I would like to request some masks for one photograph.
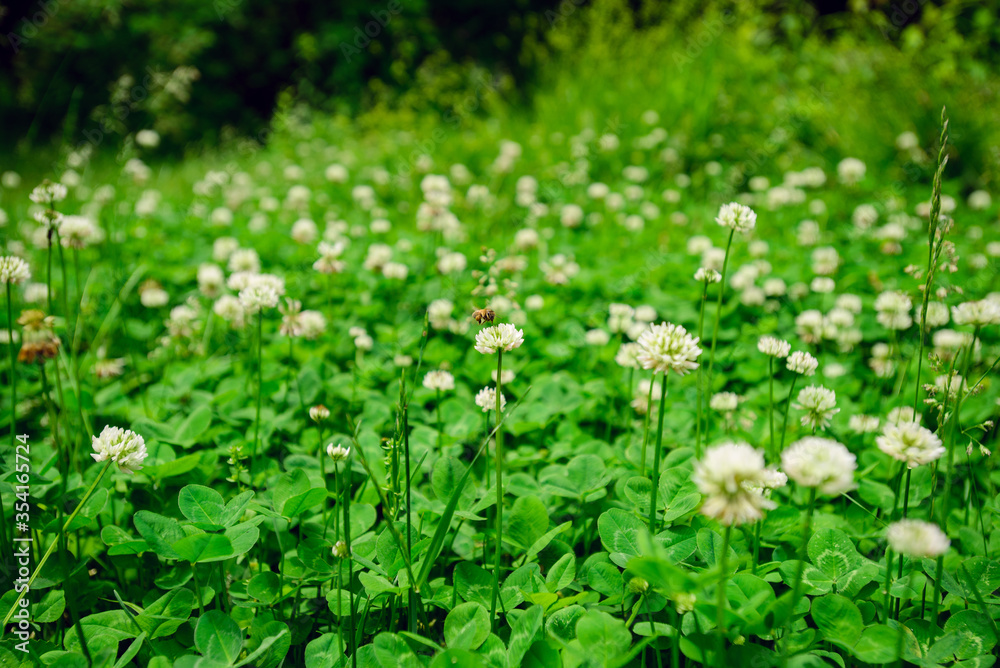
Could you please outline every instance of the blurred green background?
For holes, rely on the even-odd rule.
[[[909,0],[837,2],[650,2],[550,0],[336,2],[241,0],[34,0],[3,3],[0,21],[0,123],[4,129],[2,166],[30,171],[23,161],[89,143],[111,153],[141,129],[153,128],[161,135],[160,157],[188,155],[246,138],[266,144],[274,122],[294,108],[347,117],[360,128],[433,127],[456,116],[501,117],[526,109],[553,129],[607,122],[625,106],[658,111],[695,146],[711,146],[710,138],[722,135],[734,159],[742,159],[778,123],[802,149],[839,153],[893,153],[892,139],[902,131],[914,131],[923,141],[933,138],[942,104],[950,105],[958,163],[981,186],[995,179],[1000,162],[995,123],[1000,76],[1000,3]],[[459,108],[471,98],[477,102],[468,114]],[[481,100],[484,85],[493,95]]]

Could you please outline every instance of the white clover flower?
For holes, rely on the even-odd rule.
[[[892,550],[900,554],[913,558],[935,558],[947,552],[950,546],[950,541],[946,534],[935,524],[915,519],[904,519],[891,524],[887,531],[887,539]]]
[[[658,325],[652,323],[639,337],[637,342],[640,348],[637,358],[642,368],[663,373],[670,371],[684,375],[698,367],[697,359],[702,352],[698,337],[691,337],[683,326],[664,322]]]
[[[890,423],[885,426],[882,434],[876,438],[876,443],[881,451],[898,460],[906,463],[909,468],[914,468],[918,466],[928,464],[940,458],[946,451],[940,438],[931,431],[915,422],[907,421],[898,424]]]
[[[872,433],[879,430],[880,424],[879,417],[861,414],[850,416],[848,427],[851,431],[857,434]]]
[[[606,345],[610,342],[610,335],[607,331],[600,329],[591,329],[586,332],[584,336],[587,345],[598,347]]]
[[[913,408],[909,406],[900,406],[890,410],[887,415],[887,422],[896,425],[903,423],[914,422],[912,423],[920,424],[922,420],[922,416],[915,413]]]
[[[308,412],[311,420],[318,423],[324,421],[330,417],[330,410],[321,404],[318,404],[309,408]]]
[[[443,274],[458,273],[464,271],[467,266],[467,259],[465,255],[459,252],[450,252],[441,256],[437,264],[438,271]]]
[[[831,390],[821,386],[809,386],[801,390],[793,407],[806,413],[801,419],[801,424],[805,427],[813,429],[824,429],[828,426],[833,415],[841,411],[836,406],[836,394]]]
[[[804,376],[813,376],[818,367],[818,360],[807,352],[801,351],[795,351],[788,356],[786,365],[789,370]]]
[[[773,481],[765,466],[763,453],[744,443],[726,443],[708,448],[703,458],[695,464],[692,479],[705,497],[701,512],[725,525],[742,524],[757,521],[763,517],[763,510],[776,507],[775,503],[756,490],[764,487],[766,483]]]
[[[278,305],[279,296],[275,289],[269,285],[261,283],[254,283],[240,290],[238,297],[241,305],[245,313],[249,315],[257,314],[266,308],[272,308]]]
[[[857,158],[849,157],[840,161],[837,166],[838,178],[841,182],[847,185],[852,185],[858,182],[864,178],[866,171],[866,164]]]
[[[783,358],[788,357],[790,350],[790,343],[770,336],[764,336],[759,339],[757,347],[760,352],[770,357]]]
[[[782,454],[782,468],[788,477],[800,485],[814,488],[820,493],[830,495],[838,495],[854,488],[853,476],[856,469],[856,457],[842,444],[832,439],[817,437],[806,437],[790,445]]]
[[[345,249],[344,243],[339,241],[331,243],[324,241],[319,243],[318,248],[318,252],[320,256],[313,264],[313,268],[316,272],[327,274],[342,273],[346,267],[346,263],[340,259]]]
[[[23,283],[31,278],[31,274],[29,266],[22,258],[15,256],[2,256],[0,259],[0,284],[9,285],[15,285]]]
[[[290,234],[291,238],[298,243],[303,244],[310,244],[314,242],[318,236],[318,229],[316,224],[312,219],[302,218],[293,223]]]
[[[626,342],[621,345],[615,357],[615,362],[620,366],[627,368],[638,369],[640,366],[638,359],[640,348],[638,344],[633,342]]]
[[[217,297],[220,293],[225,281],[223,270],[219,266],[209,263],[202,263],[197,270],[197,280],[200,292],[205,296],[211,298]]]
[[[422,383],[424,387],[433,390],[442,391],[455,390],[455,383],[453,375],[449,372],[445,370],[432,370],[425,375]]]
[[[701,267],[694,273],[694,278],[696,281],[703,282],[710,284],[716,283],[721,281],[721,274],[714,269],[710,268]]]
[[[825,320],[823,315],[820,311],[813,309],[809,309],[798,314],[795,318],[796,333],[805,343],[817,343],[822,340],[825,329]]]
[[[241,302],[236,296],[230,295],[222,295],[216,301],[213,306],[213,312],[233,327],[238,329],[244,327],[246,323],[246,312]]]
[[[634,309],[634,316],[635,320],[644,323],[648,323],[654,321],[656,318],[656,312],[655,308],[649,305],[640,305]]]
[[[912,318],[910,314],[912,303],[909,297],[900,291],[887,291],[882,293],[876,298],[874,306],[877,312],[877,321],[884,327],[891,330],[901,330],[906,329],[912,325]]]
[[[230,272],[237,273],[259,273],[261,268],[260,260],[258,254],[254,249],[244,248],[236,248],[229,254],[227,267]]]
[[[106,426],[99,436],[92,437],[92,446],[94,451],[91,455],[98,463],[109,459],[115,462],[123,473],[131,474],[142,469],[141,465],[148,455],[143,437],[130,430],[126,430],[116,427]]]
[[[970,325],[978,327],[1000,324],[1000,303],[987,299],[965,302],[951,308],[952,318],[956,325]]]
[[[351,447],[345,447],[340,444],[335,445],[331,443],[327,445],[326,451],[329,457],[331,457],[335,462],[339,462],[345,460],[349,457],[351,451]]]
[[[159,308],[165,306],[169,301],[169,294],[157,283],[153,281],[142,284],[144,285],[139,289],[140,303],[147,308]]]
[[[55,183],[45,180],[39,185],[35,187],[29,195],[30,200],[38,204],[50,204],[64,200],[68,192],[66,186],[60,183]]]
[[[740,398],[737,394],[730,392],[721,392],[713,395],[709,401],[709,407],[713,410],[721,412],[730,412],[735,411],[738,407]]]
[[[98,227],[88,217],[73,215],[65,215],[62,219],[59,231],[62,244],[66,247],[80,249],[84,248],[90,243],[100,241],[102,234]]]
[[[523,331],[516,328],[513,324],[502,323],[479,330],[476,335],[475,349],[482,354],[495,354],[498,350],[507,352],[520,347],[523,343]]]
[[[475,403],[485,413],[496,409],[496,389],[493,387],[484,387],[476,394]],[[500,403],[501,401],[501,412],[505,409],[506,399],[501,392]]]
[[[400,280],[405,280],[408,274],[408,267],[404,264],[390,261],[385,263],[382,268],[383,276],[389,279]]]
[[[727,204],[722,205],[715,220],[717,224],[735,231],[746,233],[752,231],[755,226],[757,217],[755,212],[747,206],[736,202],[732,202]]]
[[[220,263],[226,262],[239,247],[239,243],[237,239],[233,237],[220,237],[213,242],[213,260]]]

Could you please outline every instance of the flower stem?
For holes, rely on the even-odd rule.
[[[649,532],[655,536],[657,520],[656,514],[657,506],[658,482],[662,448],[662,439],[663,425],[665,410],[667,373],[665,371],[661,381],[661,390],[660,407],[658,417],[658,425],[656,442],[654,452],[649,518]]]
[[[16,452],[17,439],[16,426],[16,412],[17,398],[16,387],[17,381],[15,347],[13,335],[14,331],[13,325],[12,288],[9,281],[6,285],[8,328],[8,339],[10,386],[11,405],[10,410],[10,429],[11,453]],[[6,527],[0,527],[0,562],[6,563],[6,556],[8,552],[8,539]],[[0,517],[6,517],[2,501],[2,494],[0,494]]]
[[[798,600],[801,594],[802,583],[806,561],[808,555],[807,548],[810,537],[813,517],[816,501],[817,491],[815,487],[810,487],[806,514],[803,523],[803,535],[796,575],[792,592],[791,603],[786,624],[790,626]]]
[[[787,398],[783,422],[779,452],[776,453],[778,457],[784,449],[785,440],[787,432],[787,424],[790,411],[790,405],[794,394],[794,390],[797,379],[797,374],[792,379],[789,394]]]
[[[490,616],[491,624],[495,624],[495,618],[497,602],[499,595],[499,581],[501,561],[502,545],[503,511],[503,481],[502,477],[503,465],[503,437],[501,415],[502,381],[502,360],[503,350],[499,349],[498,354],[496,389],[495,463],[496,475],[496,502],[495,553]]]
[[[718,635],[717,663],[722,668],[726,667],[725,652],[726,629],[725,624],[725,612],[727,605],[727,597],[726,592],[728,581],[728,552],[730,544],[732,525],[726,525],[723,536],[723,545],[719,556],[720,578],[717,589],[716,612],[716,628]]]
[[[958,390],[956,394],[954,412],[950,419],[951,423],[950,437],[948,445],[948,461],[946,473],[945,493],[942,502],[942,513],[940,524],[943,531],[947,532],[947,521],[950,509],[950,502],[953,479],[954,461],[954,453],[958,436],[960,432],[960,413],[964,400],[963,391],[967,383],[967,379],[976,342],[981,328],[976,326],[972,337],[966,349]],[[949,385],[952,380],[949,375]]]
[[[696,449],[695,453],[696,457],[700,457],[701,453],[702,440],[704,389],[704,367],[699,363],[697,373],[697,411],[696,434]],[[705,281],[703,287],[699,310],[698,331],[699,342],[703,339],[704,333],[704,324],[705,308],[708,298],[708,287],[709,283]]]
[[[27,585],[23,591],[19,593],[0,626],[6,626],[24,596],[24,593],[30,590],[31,586],[54,550],[58,540],[54,540],[49,545],[43,556],[39,561],[28,581]],[[62,527],[63,533],[67,529],[87,501],[93,493],[113,463],[113,460],[108,459],[97,477],[88,489],[83,497]]]
[[[730,233],[727,243],[722,270],[713,330],[708,373],[708,384],[710,390],[712,379],[720,319],[723,297],[725,291],[727,267],[732,243],[735,232],[734,228]]]
[[[770,452],[770,457],[773,462],[777,454],[774,452],[775,440],[774,411],[774,357],[769,355],[769,416],[770,436],[769,440]]]
[[[648,439],[650,419],[652,411],[652,400],[655,381],[655,373],[650,379],[650,383],[647,400],[642,445],[641,449],[640,470],[640,476],[645,476],[646,458]]]
[[[253,480],[254,465],[257,459],[260,441],[260,421],[262,402],[262,347],[263,325],[263,309],[258,314],[257,359],[257,397],[255,421],[255,431],[253,456],[251,460],[251,485]]]

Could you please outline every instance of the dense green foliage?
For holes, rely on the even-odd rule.
[[[0,262],[5,291],[0,330],[17,340],[4,348],[0,422],[17,424],[2,440],[0,563],[13,567],[10,538],[33,536],[32,585],[28,656],[10,626],[0,640],[0,665],[199,667],[232,666],[733,666],[994,665],[1000,613],[1000,476],[995,472],[1000,243],[996,186],[998,131],[987,111],[997,91],[997,74],[976,70],[972,43],[951,45],[952,69],[928,47],[901,61],[898,43],[860,31],[831,34],[753,11],[662,17],[611,0],[568,14],[526,53],[559,53],[526,109],[508,101],[503,81],[447,68],[422,71],[427,83],[355,116],[329,114],[290,94],[283,98],[267,137],[229,139],[218,148],[173,163],[131,130],[92,148],[71,140],[55,162],[40,160],[0,176],[4,252],[27,260],[32,277],[22,283]],[[721,524],[701,467],[709,447],[747,442],[791,479],[750,501],[767,507],[760,522]],[[621,344],[638,339],[649,321],[676,323],[701,339],[700,370],[665,375],[621,364]],[[813,492],[780,449],[815,436],[842,443],[857,464],[835,472],[854,482],[848,491]],[[935,457],[908,469],[880,443],[915,405]],[[888,550],[887,527],[904,517],[934,522],[950,540],[939,560],[903,543]],[[523,344],[498,354],[479,351],[473,310],[488,306],[523,332]],[[132,430],[144,439],[146,457],[134,473],[110,462],[114,438],[104,425]],[[802,376],[757,348],[766,335],[816,357],[815,375]],[[734,234],[714,220],[730,200],[756,210],[754,230]],[[37,175],[62,179],[68,195],[49,207],[30,201]],[[836,394],[822,421],[803,408],[811,385]],[[266,297],[244,286],[281,285],[281,305],[245,312]],[[479,398],[500,366],[504,409]],[[930,246],[938,255],[925,319],[921,316]],[[15,434],[29,447],[26,483],[19,476]],[[700,267],[726,272],[722,285],[694,279]],[[922,27],[962,14],[924,10]],[[67,216],[47,243],[51,207]],[[7,615],[19,594],[4,586],[0,614]],[[948,147],[942,152],[941,105],[948,104]]]

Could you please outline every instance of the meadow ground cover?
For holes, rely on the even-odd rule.
[[[50,179],[12,168],[2,175],[5,390],[0,555],[4,568],[2,665],[101,666],[641,666],[994,665],[1000,574],[995,444],[1000,346],[1000,226],[988,164],[969,158],[983,122],[972,110],[906,100],[913,74],[895,72],[878,44],[859,62],[853,49],[800,49],[798,75],[780,79],[788,55],[758,53],[760,28],[723,14],[700,25],[713,38],[662,49],[668,32],[619,43],[604,33],[524,111],[504,106],[500,82],[477,79],[449,115],[376,111],[352,122],[285,106],[266,147],[247,141],[184,162],[156,162],[157,134],[137,131],[112,160],[102,148],[67,147]],[[874,75],[885,98],[854,95]],[[622,74],[622,62],[663,64]]]

